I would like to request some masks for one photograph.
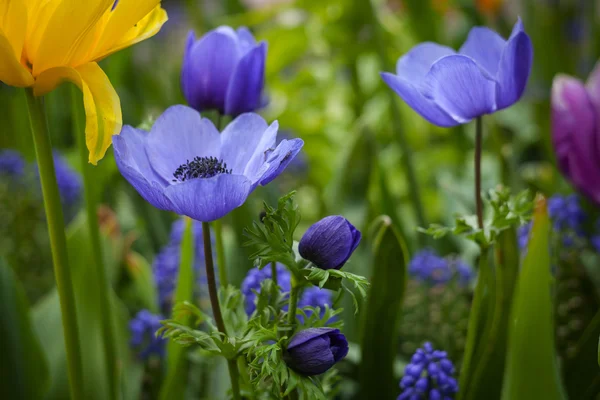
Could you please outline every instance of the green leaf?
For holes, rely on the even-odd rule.
[[[0,258],[0,315],[2,315],[2,322],[0,326],[0,354],[2,354],[2,362],[0,362],[0,393],[7,399],[42,399],[49,385],[49,373],[46,359],[30,321],[29,306],[24,291],[10,267]]]
[[[186,350],[180,344],[170,340],[167,345],[167,374],[161,389],[159,398],[164,400],[171,399],[183,399],[187,380],[187,373],[188,367],[187,363]],[[194,244],[192,226],[192,220],[184,216],[185,227],[181,243],[181,254],[177,282],[174,297],[174,304],[193,300],[193,296],[194,274],[193,270],[194,260]],[[190,317],[185,317],[181,325],[186,327],[190,322]]]
[[[375,392],[379,398],[391,399],[396,397],[398,393],[398,382],[394,375],[393,367],[397,348],[397,328],[399,321],[401,307],[405,291],[407,276],[407,256],[403,240],[398,234],[388,218],[383,220],[383,225],[379,230],[374,242],[374,251],[373,274],[371,281],[372,286],[367,300],[367,311],[365,315],[362,345],[362,362],[360,366],[360,390],[362,394],[361,398],[368,398]]]
[[[557,400],[567,399],[560,380],[554,339],[555,329],[553,318],[552,286],[553,280],[551,273],[549,246],[549,236],[551,227],[545,199],[541,198],[537,201],[529,244],[517,285],[513,302],[509,335],[508,357],[502,394],[502,400],[527,400],[534,399]]]

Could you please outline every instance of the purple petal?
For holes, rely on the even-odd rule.
[[[232,121],[223,131],[221,135],[221,154],[228,167],[232,169],[232,174],[244,174],[247,165],[252,157],[258,149],[260,143],[265,146],[272,144],[271,142],[262,140],[269,127],[267,123],[260,115],[252,113],[247,113],[239,116]],[[269,129],[271,136],[274,132]],[[264,151],[269,147],[265,147],[262,151]]]
[[[524,32],[521,20],[519,19],[514,28],[511,36],[502,54],[496,78],[498,85],[498,89],[496,97],[497,106],[499,110],[509,107],[520,99],[526,87],[531,70],[533,59],[533,47],[529,36]]]
[[[425,42],[414,47],[407,53],[398,59],[396,66],[396,72],[397,76],[407,82],[411,82],[415,86],[419,86],[434,63],[441,58],[448,55],[457,54],[452,48],[434,43],[430,42]]]
[[[588,78],[586,85],[586,89],[588,93],[590,99],[595,108],[596,114],[600,119],[600,60],[596,65],[594,69]],[[598,144],[600,144],[600,138],[599,136]],[[600,153],[600,147],[599,150],[599,155]]]
[[[201,157],[212,156],[220,158],[220,135],[210,120],[201,118],[200,114],[192,108],[180,105],[176,105],[169,108],[157,119],[147,139],[146,151],[152,168],[168,182],[172,181],[174,172],[180,165],[197,156]]]
[[[597,152],[596,136],[598,120],[589,97],[583,83],[576,79],[565,75],[559,75],[554,80],[552,90],[552,138],[559,166],[577,188],[597,203],[600,203],[600,158]]]
[[[264,186],[269,183],[285,170],[285,169],[293,160],[303,147],[304,143],[301,139],[293,139],[291,140],[283,140],[271,154],[269,154],[267,162],[268,168],[264,173],[260,179],[260,185]]]
[[[221,27],[208,33],[195,43],[191,45],[192,35],[188,37],[182,70],[182,88],[186,99],[191,106],[197,110],[216,109],[223,113],[229,83],[234,70],[242,54],[238,43],[237,34],[231,28]]]
[[[486,70],[490,77],[496,76],[503,51],[507,42],[499,35],[495,32],[485,27],[473,27],[469,33],[467,39],[459,51],[459,53],[470,57],[475,60],[478,64]]]
[[[298,372],[308,376],[317,375],[326,372],[335,362],[333,355],[330,348],[330,340],[327,335],[323,335],[314,338],[300,346],[295,347],[287,350],[290,357],[288,363],[292,368]]]
[[[485,114],[494,112],[496,108],[495,100],[496,82],[486,77],[474,60],[466,56],[460,55],[451,55],[441,59],[433,65],[426,78],[426,89],[423,94],[432,100],[455,120],[464,123],[474,118]]]
[[[247,112],[251,112],[257,110],[261,105],[261,99],[264,85],[265,75],[265,66],[267,46],[264,41],[260,45],[254,48],[241,58],[234,71],[228,87],[225,104],[225,114],[235,116]]]
[[[181,215],[185,215],[193,219],[203,222],[210,222],[221,218],[244,203],[250,192],[251,184],[247,178],[241,175],[221,174],[214,177],[205,179],[194,179],[169,186],[165,191],[166,196],[169,198],[175,207],[175,212]]]
[[[244,175],[248,177],[253,182],[257,182],[260,176],[264,174],[268,167],[266,163],[270,155],[276,146],[277,136],[279,125],[277,121],[274,121],[263,134],[247,164],[243,172]]]
[[[447,113],[440,108],[432,101],[424,96],[411,82],[400,77],[386,72],[380,74],[386,84],[412,108],[426,120],[435,125],[445,127],[451,127],[459,124],[459,122],[450,117]]]
[[[328,328],[324,327],[322,328],[311,328],[305,329],[295,334],[291,340],[288,345],[288,350],[300,345],[316,337],[320,336],[334,332],[339,332],[339,330],[334,328]]]
[[[253,48],[256,47],[256,41],[254,37],[250,31],[247,27],[240,27],[236,31],[240,47],[243,55],[245,54]]]

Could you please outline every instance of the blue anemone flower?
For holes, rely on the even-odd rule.
[[[255,111],[263,105],[263,93],[267,47],[266,42],[257,43],[250,31],[244,27],[235,30],[227,26],[221,26],[209,32],[197,41],[193,31],[189,34],[185,49],[181,77],[181,82],[184,95],[190,106],[200,111],[214,109],[218,110],[221,114],[236,116],[246,112]]]
[[[485,27],[476,27],[472,28],[466,41],[457,53],[451,48],[430,42],[419,44],[398,60],[396,67],[396,74],[381,73],[383,80],[412,108],[424,118],[433,124],[444,127],[449,127],[466,123],[475,118],[509,107],[520,99],[525,89],[531,69],[533,54],[532,44],[519,18],[507,41],[495,32]]]
[[[269,126],[261,116],[252,113],[242,114],[230,123],[221,134],[210,121],[191,108],[179,105],[168,108],[158,119],[149,133],[126,125],[120,135],[113,136],[116,163],[122,174],[144,199],[159,209],[171,211],[202,222],[217,220],[243,204],[251,192],[259,185],[265,185],[277,177],[294,158],[304,145],[301,139],[285,140],[275,147],[278,125],[276,121]]]
[[[406,365],[404,375],[400,382],[401,393],[396,400],[423,400],[427,399],[434,400],[446,400],[451,399],[454,394],[458,392],[458,384],[456,380],[453,376],[455,372],[454,364],[448,359],[445,351],[434,350],[430,342],[426,342],[422,348],[417,349],[411,359],[410,363]]]

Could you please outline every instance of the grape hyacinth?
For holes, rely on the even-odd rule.
[[[314,286],[312,286],[306,289],[305,289],[298,303],[298,308],[309,307],[320,307],[320,316],[323,317],[325,310],[325,305],[332,307],[332,296],[331,291]],[[297,318],[301,324],[304,320],[304,318],[302,315],[298,315]],[[308,318],[312,315],[312,311],[306,310],[305,312]]]
[[[136,315],[129,323],[129,328],[131,335],[130,346],[140,352],[138,354],[141,359],[145,360],[154,355],[161,357],[164,355],[165,345],[166,340],[161,337],[157,337],[156,333],[162,326],[160,322],[163,318],[159,315],[155,315],[147,310],[141,310]]]
[[[396,400],[418,400],[422,399],[437,400],[450,400],[458,391],[458,383],[454,377],[455,371],[454,364],[448,359],[445,351],[434,350],[430,342],[426,342],[422,348],[417,349],[410,362],[405,368],[405,373],[400,382],[401,393]]]
[[[0,151],[0,176],[5,175],[10,177],[14,177],[21,176],[24,172],[26,165],[25,161],[19,152],[12,150],[7,149]]]
[[[72,169],[63,157],[59,153],[55,151],[53,155],[54,159],[55,173],[61,199],[64,207],[72,207],[76,205],[81,198],[82,192],[82,185],[83,187],[81,176],[76,171]]]
[[[247,314],[250,315],[255,311],[256,307],[255,301],[256,299],[256,293],[260,293],[261,283],[266,279],[272,279],[272,274],[271,267],[268,266],[262,269],[254,268],[250,270],[244,279],[241,286],[241,290],[245,297],[245,309]],[[276,267],[278,285],[283,293],[287,293],[289,295],[291,288],[291,274],[283,264],[277,264]]]
[[[473,271],[464,261],[458,258],[444,258],[440,256],[434,251],[430,249],[420,251],[414,256],[409,263],[408,268],[409,275],[419,281],[432,285],[437,285],[444,284],[450,281],[453,277],[457,277],[459,284],[465,286],[469,284],[473,277]]]

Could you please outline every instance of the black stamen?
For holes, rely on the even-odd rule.
[[[185,164],[180,165],[173,174],[174,177],[173,182],[182,182],[190,179],[201,178],[210,178],[220,174],[231,174],[232,170],[227,168],[227,165],[221,160],[214,157],[195,157],[190,163],[189,159]]]

